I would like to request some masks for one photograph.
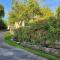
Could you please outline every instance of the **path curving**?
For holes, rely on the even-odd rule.
[[[12,46],[10,46],[4,43],[3,39],[5,31],[1,31],[0,34],[0,60],[48,60],[45,58],[43,58],[35,55],[22,49],[19,49]]]

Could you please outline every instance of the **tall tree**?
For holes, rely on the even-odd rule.
[[[40,8],[38,2],[35,0],[29,0],[28,2],[29,12],[33,14],[31,15],[35,15],[40,13]]]
[[[41,11],[43,14],[43,18],[48,18],[54,16],[54,15],[50,8],[49,7],[45,7],[41,9]]]
[[[0,17],[4,17],[4,9],[3,5],[0,4]]]
[[[4,17],[5,13],[4,14],[4,9],[3,5],[0,4],[0,29],[6,29],[6,26],[2,18]]]
[[[40,9],[39,5],[36,0],[30,0],[26,2],[28,3],[27,4],[23,4],[17,1],[15,1],[15,3],[13,7],[12,8],[12,12],[11,10],[10,14],[9,18],[10,16],[10,21],[16,22],[14,21],[20,21],[21,19],[21,21],[25,20],[26,21],[31,19],[34,15],[39,14],[40,14]],[[18,14],[17,15],[17,13],[18,13]]]
[[[58,6],[56,13],[57,11],[57,17],[60,17],[60,6]]]

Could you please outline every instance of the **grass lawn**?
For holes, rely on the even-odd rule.
[[[21,48],[33,53],[33,54],[37,54],[36,55],[44,57],[48,59],[49,60],[60,60],[60,58],[50,54],[48,54],[39,50],[34,50],[30,48],[24,47],[20,45],[16,44],[16,42],[11,41],[10,36],[8,37],[6,37],[4,41],[8,44],[12,46],[14,46],[18,48]]]

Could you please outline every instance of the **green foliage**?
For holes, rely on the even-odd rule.
[[[56,13],[57,11],[57,17],[60,17],[60,6],[58,6]]]
[[[4,38],[7,40],[12,40],[10,39],[14,36],[11,34],[10,33],[10,32],[6,32]]]
[[[5,40],[4,41],[8,44],[12,46],[16,46],[15,47],[24,49],[30,52],[39,56],[41,56],[47,58],[49,60],[60,60],[60,58],[52,54],[49,54],[39,50],[35,50],[31,48],[27,48],[26,45],[24,48],[21,44],[19,45],[15,42],[11,41],[11,36],[13,35],[8,35],[11,33],[5,33],[7,34],[7,38],[5,35]]]
[[[0,17],[3,17],[4,15],[4,9],[3,5],[0,4]]]
[[[25,4],[23,4],[19,2],[17,2],[13,5],[12,10],[10,13],[9,18],[9,23],[15,24],[13,23],[18,22],[20,22],[25,21],[26,25],[25,27],[20,27],[19,29],[15,30],[15,34],[14,38],[15,36],[17,40],[21,42],[24,41],[28,41],[33,43],[37,43],[45,45],[46,44],[51,44],[52,43],[53,44],[57,41],[55,40],[59,41],[60,39],[60,19],[57,17],[57,19],[55,15],[54,17],[54,14],[51,10],[50,8],[46,7],[41,8],[36,0],[30,0]],[[57,11],[57,15],[58,17],[60,14],[60,7],[58,7]],[[27,26],[29,27],[26,27]]]
[[[29,21],[31,19],[36,15],[41,15],[39,4],[38,5],[37,1],[33,0],[29,0],[27,4],[26,4],[19,3],[17,2],[13,5],[12,10],[9,15],[9,22],[11,23],[15,23],[16,21],[20,21],[25,20],[25,22]],[[18,14],[17,15],[17,13],[18,13]]]
[[[6,29],[6,25],[3,20],[2,17],[4,17],[4,9],[3,5],[0,4],[0,31],[2,29]]]
[[[21,42],[28,41],[28,42],[32,42],[32,44],[41,44],[45,46],[46,45],[50,44],[54,44],[55,42],[60,40],[60,29],[59,25],[60,27],[60,23],[58,19],[57,21],[55,17],[51,17],[47,20],[49,21],[47,21],[40,23],[31,24],[31,25],[27,27],[26,25],[26,27],[22,27],[18,29],[17,29],[15,34],[18,34],[15,36],[19,37],[16,39]]]
[[[26,28],[21,27],[20,29],[16,30],[15,29],[15,34],[13,35],[17,36],[17,40],[21,42],[24,41],[29,41],[29,27],[28,29]]]
[[[48,19],[49,17],[54,16],[54,14],[49,7],[43,7],[41,10],[42,15],[43,13],[43,18],[44,18]]]
[[[3,20],[1,18],[0,21],[0,30],[4,29],[8,28],[7,27]]]
[[[60,6],[58,7],[57,12],[56,11],[57,16],[54,16],[54,14],[49,7],[45,7],[41,8],[36,0],[29,0],[29,2],[28,0],[26,4],[22,4],[21,2],[14,2],[14,4],[12,8],[12,10],[9,15],[9,22],[11,26],[13,24],[14,26],[15,22],[21,22],[22,25],[22,21],[25,21],[26,25],[24,27],[20,26],[20,28],[15,30],[14,31],[14,35],[12,35],[9,33],[5,34],[5,38],[7,41],[7,43],[8,41],[10,45],[17,46],[17,44],[15,43],[17,42],[20,42],[21,44],[25,42],[28,42],[32,44],[37,45],[37,44],[40,45],[47,47],[51,47],[50,46],[55,44],[57,42],[55,41],[60,42],[60,17],[59,19],[60,15]],[[60,58],[57,58],[53,56],[43,53],[39,51],[31,50],[32,52],[38,55],[40,55],[49,59],[50,60],[59,60]],[[13,38],[13,41],[15,38],[16,42],[12,42],[14,43],[12,44],[11,38]],[[9,41],[10,39],[10,43]],[[20,47],[19,45],[18,47]]]
[[[38,2],[35,0],[29,0],[28,4],[29,10],[29,12],[33,14],[33,15],[41,13],[40,12],[40,8]]]

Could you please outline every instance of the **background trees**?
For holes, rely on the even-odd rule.
[[[4,17],[5,13],[4,14],[4,9],[3,5],[0,4],[0,31],[2,29],[6,29],[6,26],[2,18]]]
[[[56,13],[57,11],[57,17],[60,17],[60,6],[58,6],[57,9]]]
[[[4,17],[4,9],[3,5],[0,4],[0,17]]]
[[[12,6],[12,10],[9,15],[9,20],[10,22],[13,21],[11,22],[21,21],[25,21],[25,23],[30,20],[33,19],[35,15],[41,15],[40,8],[38,2],[35,0],[29,0],[29,2],[28,0],[26,4],[25,4],[18,2],[14,3],[13,8]],[[17,13],[18,13],[18,14],[17,15]]]
[[[17,36],[17,40],[22,42],[23,40],[23,42],[26,41],[32,42],[34,45],[34,43],[39,44],[41,44],[45,46],[47,45],[48,47],[48,44],[52,45],[50,44],[55,44],[57,40],[58,42],[60,39],[60,18],[59,20],[60,12],[60,8],[59,6],[56,13],[57,15],[57,19],[55,15],[54,17],[54,14],[50,8],[49,7],[45,7],[41,8],[36,0],[28,0],[27,3],[23,4],[25,3],[17,2],[15,2],[12,8],[12,10],[9,15],[9,22],[12,26],[12,23],[14,26],[15,22],[19,22],[22,23],[24,21],[26,25],[24,26],[26,27],[22,27],[22,24],[21,27],[19,29],[15,30],[15,34],[14,34],[16,38]]]

